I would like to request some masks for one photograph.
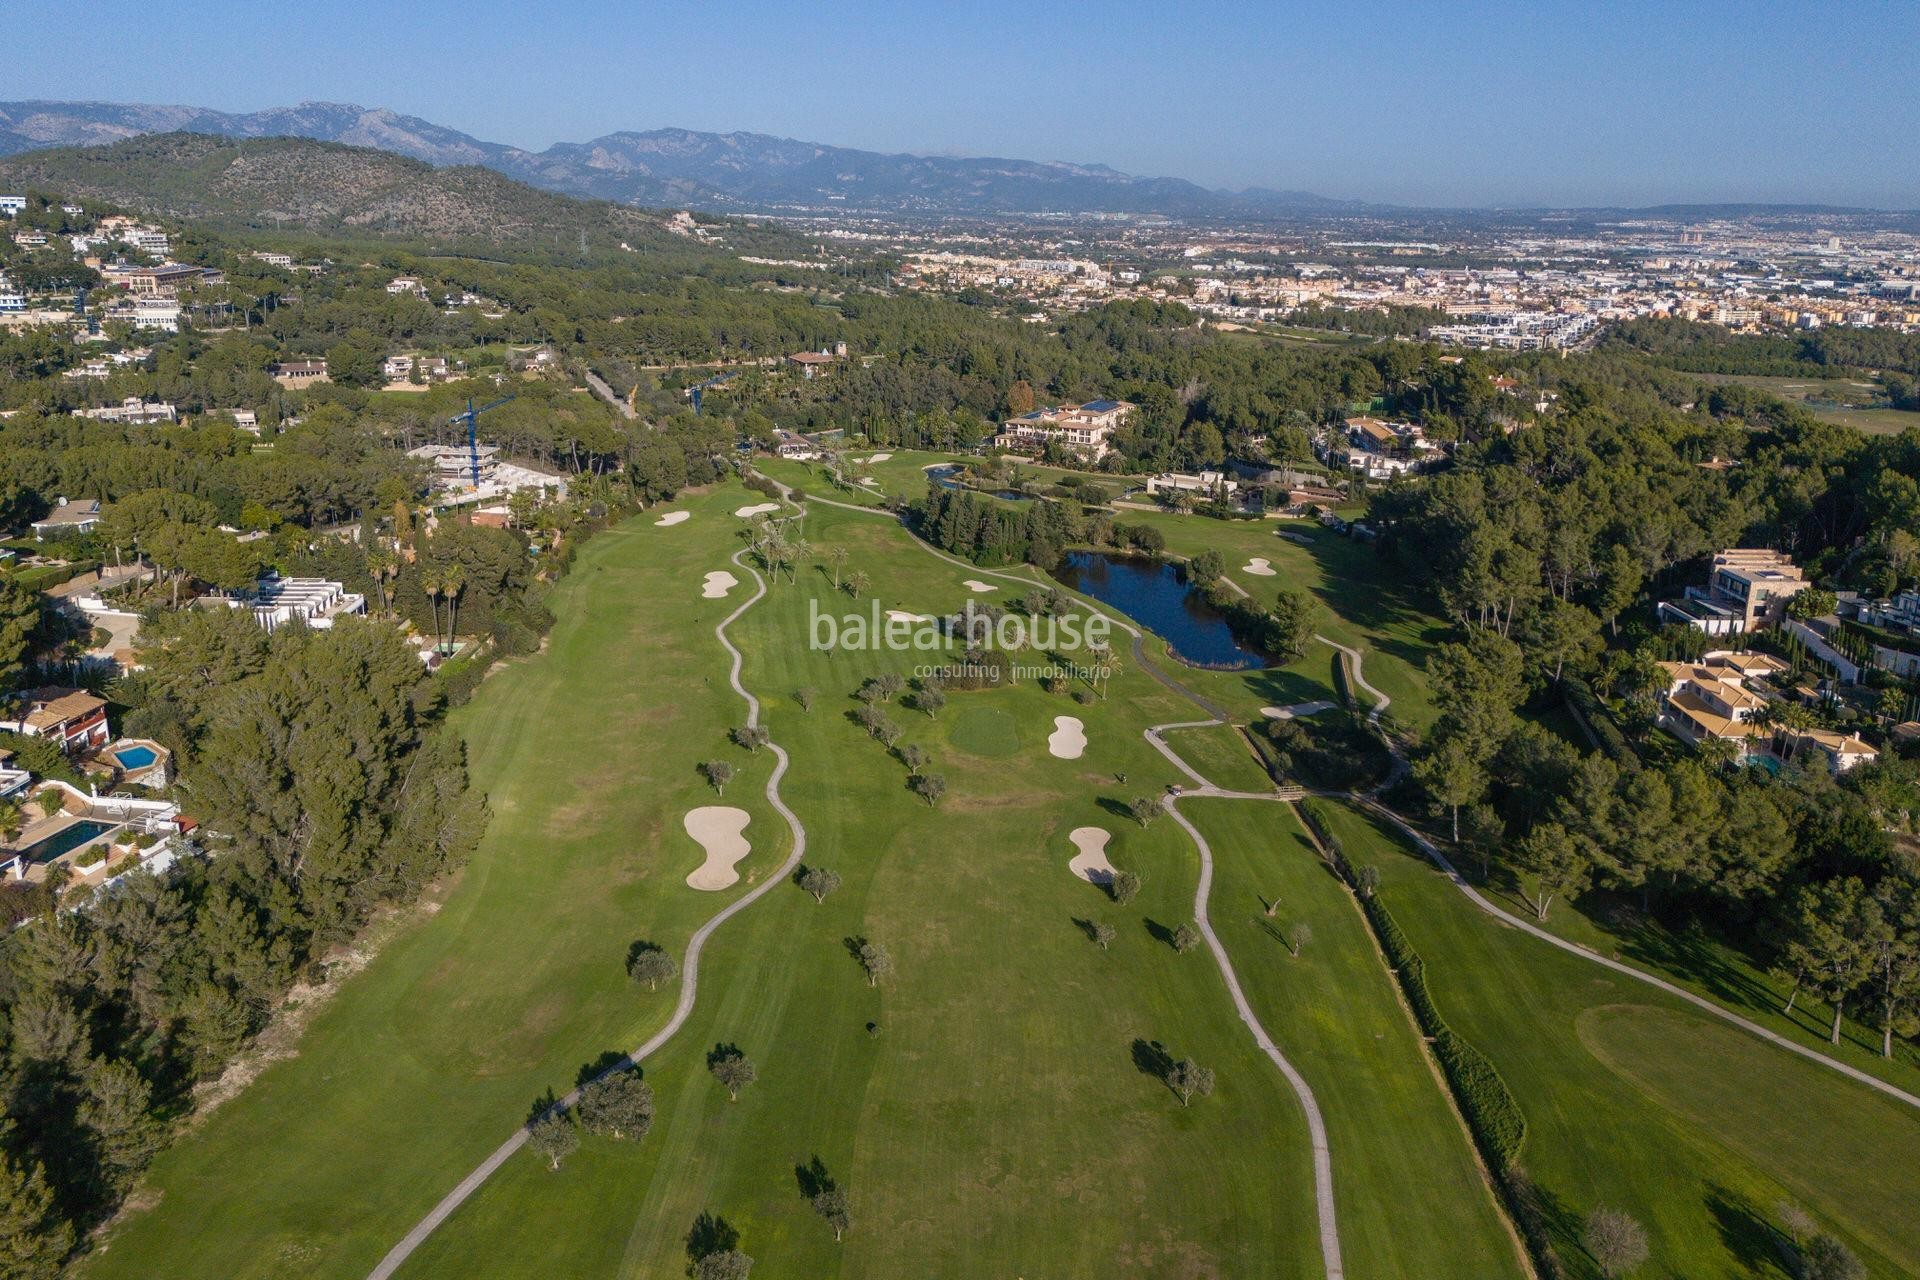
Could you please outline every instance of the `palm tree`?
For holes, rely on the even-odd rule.
[[[420,573],[422,590],[428,595],[432,609],[433,633],[437,641],[440,632],[438,605],[441,589],[439,572],[431,567],[423,566]]]
[[[459,597],[464,588],[465,580],[464,571],[458,564],[447,566],[442,575],[442,589],[448,598],[447,633],[445,651],[451,652]]]
[[[858,599],[862,592],[870,586],[870,577],[863,571],[857,570],[847,576],[846,581],[846,588],[854,599]]]
[[[833,585],[836,592],[841,586],[841,576],[850,554],[849,550],[843,546],[834,546],[827,551],[826,556],[833,570]]]

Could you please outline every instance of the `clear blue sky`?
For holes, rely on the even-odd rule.
[[[1646,203],[1673,200],[1782,200],[1920,208],[1920,3],[1908,0],[1447,3],[1443,0],[1248,3],[846,2],[835,4],[586,2],[539,5],[496,0],[378,4],[204,0],[94,0],[32,6],[11,14],[0,64],[0,99],[39,97],[187,103],[241,111],[317,98],[391,107],[485,138],[534,148],[618,130],[665,126],[756,131],[863,148],[1102,162],[1133,173],[1180,176],[1216,186],[1262,185],[1413,204]]]

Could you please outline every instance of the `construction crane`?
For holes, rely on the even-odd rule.
[[[703,394],[709,388],[723,384],[735,377],[738,370],[718,374],[696,384],[689,388],[688,393],[695,414],[700,414]]]
[[[507,396],[476,408],[471,398],[468,399],[466,411],[447,420],[450,425],[465,423],[471,478],[476,491],[480,486],[480,471],[476,435],[476,423],[479,415],[514,400],[515,396]]]

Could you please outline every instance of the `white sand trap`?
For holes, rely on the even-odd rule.
[[[780,503],[767,503],[748,505],[737,509],[734,514],[740,518],[750,518],[757,515],[780,510]]]
[[[991,584],[975,579],[967,579],[963,583],[972,593],[986,593],[999,589]]]
[[[703,806],[690,811],[684,817],[683,824],[687,833],[705,850],[705,863],[686,877],[687,886],[698,890],[713,891],[726,889],[740,880],[734,867],[750,853],[750,845],[742,834],[751,817],[742,809],[724,806]]]
[[[657,526],[673,526],[690,519],[690,512],[679,511],[666,514],[662,516],[653,523]]]
[[[1096,827],[1081,827],[1072,831],[1069,837],[1079,851],[1068,863],[1069,872],[1093,884],[1102,886],[1111,885],[1116,872],[1105,853],[1112,834],[1104,829]]]
[[[738,581],[734,575],[726,571],[713,571],[706,574],[701,598],[714,599],[725,597]]]
[[[1254,558],[1242,567],[1242,572],[1256,576],[1268,577],[1275,576],[1276,572],[1267,558]]]
[[[1054,720],[1055,729],[1048,739],[1048,747],[1050,754],[1057,758],[1072,760],[1082,757],[1086,746],[1086,738],[1083,722],[1077,718],[1069,716],[1057,716]]]
[[[919,623],[932,622],[933,618],[928,615],[913,613],[902,610],[893,609],[886,611],[886,617],[891,620]]]
[[[861,479],[860,484],[866,487],[878,489],[880,486],[880,482],[871,476]]]
[[[864,459],[858,460],[867,465],[880,463],[891,459],[893,454],[889,452],[877,452]]]
[[[1286,706],[1269,706],[1261,708],[1262,714],[1275,720],[1288,720],[1298,717],[1314,715],[1324,711],[1335,709],[1337,704],[1329,701],[1316,701]]]

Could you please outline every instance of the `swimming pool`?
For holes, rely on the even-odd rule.
[[[22,850],[20,856],[27,863],[49,862],[115,829],[118,824],[84,819],[72,824]]]
[[[111,753],[117,764],[124,770],[137,770],[146,768],[154,764],[158,757],[154,749],[143,745],[120,748]]]

